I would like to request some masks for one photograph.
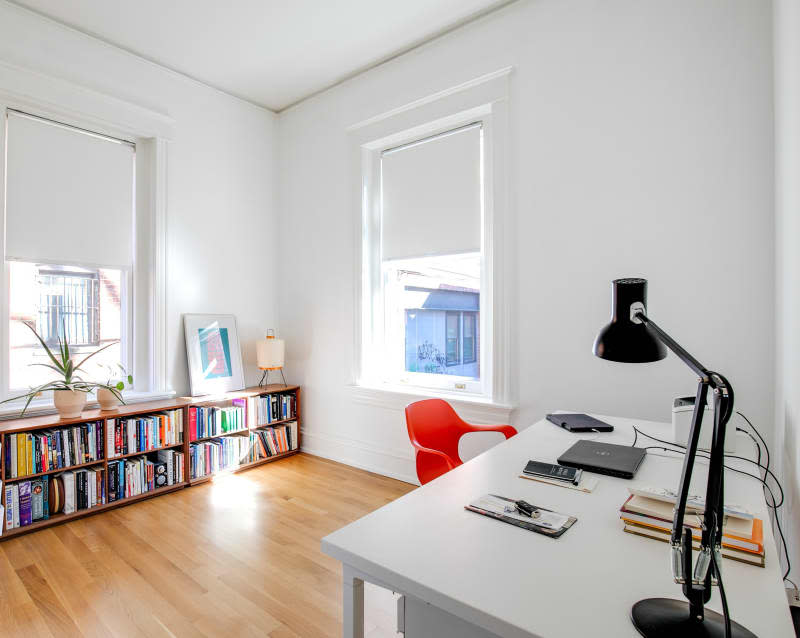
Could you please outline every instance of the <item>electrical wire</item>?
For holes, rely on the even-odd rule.
[[[787,568],[782,579],[791,583],[797,588],[793,581],[787,578],[792,568],[785,537],[777,510],[784,504],[785,498],[783,487],[775,474],[769,468],[771,459],[768,446],[762,435],[752,423],[740,410],[736,413],[743,418],[756,434],[764,446],[766,465],[761,465],[761,446],[749,432],[740,428],[736,429],[748,434],[756,446],[758,453],[757,461],[736,455],[726,454],[725,457],[743,460],[752,464],[765,471],[763,477],[746,472],[723,464],[725,469],[759,480],[763,487],[767,506],[774,511],[773,519],[779,535],[785,558]],[[671,449],[655,446],[650,446],[643,449],[658,449],[666,452],[685,453],[686,446],[679,444],[662,440],[643,432],[634,426],[635,435],[633,445],[638,441],[639,434],[663,444],[680,448],[680,450]],[[776,499],[775,494],[767,481],[768,475],[775,483],[780,493],[780,502]],[[701,458],[709,459],[709,455],[703,451],[696,451]],[[770,499],[766,499],[767,493]]]
[[[725,638],[731,638],[731,623],[727,599],[724,587],[721,569],[717,562],[716,552],[714,549],[716,541],[713,537],[717,527],[717,513],[714,511],[714,528],[711,533],[711,550],[710,555],[714,573],[716,574],[717,582],[719,589],[722,607],[725,631]]]

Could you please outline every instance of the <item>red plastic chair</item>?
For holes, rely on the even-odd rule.
[[[416,465],[418,478],[423,485],[462,464],[458,452],[458,442],[464,434],[474,432],[501,432],[507,439],[517,434],[517,430],[510,425],[471,425],[462,420],[446,401],[439,399],[427,399],[410,404],[405,409],[407,425],[410,440],[416,451]]]

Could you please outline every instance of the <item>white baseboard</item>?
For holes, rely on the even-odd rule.
[[[371,446],[362,442],[345,438],[310,432],[303,428],[302,435],[302,452],[335,461],[354,467],[416,485],[420,485],[415,472],[415,461],[413,456]]]

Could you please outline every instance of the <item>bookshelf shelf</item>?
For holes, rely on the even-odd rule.
[[[273,384],[210,397],[188,397],[121,406],[113,411],[86,410],[79,418],[59,419],[57,415],[0,421],[0,438],[3,454],[0,454],[0,480],[3,488],[0,492],[1,501],[5,506],[6,484],[10,485],[63,472],[96,467],[105,470],[106,493],[108,493],[108,475],[109,463],[155,453],[165,449],[183,453],[183,474],[186,480],[136,495],[67,514],[59,513],[25,526],[5,529],[5,520],[0,521],[3,530],[0,542],[28,533],[168,493],[212,480],[218,476],[240,472],[297,454],[301,448],[301,418],[300,387]],[[100,423],[103,442],[108,442],[109,428],[117,418],[142,417],[171,410],[182,410],[183,434],[184,442],[139,452],[132,452],[122,455],[112,455],[106,444],[103,458],[85,463],[12,478],[6,466],[7,459],[5,453],[8,435],[24,433],[34,434],[40,430],[90,423]],[[191,470],[190,449],[191,444],[270,427],[278,427],[297,421],[295,449],[249,463],[226,469],[198,479],[189,479]],[[189,408],[194,407],[230,407],[237,400],[283,394],[294,395],[295,414],[293,418],[282,419],[253,427],[190,441],[189,426]],[[246,400],[245,405],[249,411],[251,403]]]
[[[62,468],[48,470],[43,472],[16,477],[7,477],[4,482],[14,482],[23,481],[52,474],[99,465],[105,465],[105,459],[101,459],[84,463],[82,464],[72,465]]]
[[[218,477],[232,474],[281,459],[290,456],[297,454],[300,450],[296,449],[252,462],[221,470],[205,476],[190,479],[188,484],[193,485],[210,481]]]
[[[185,443],[174,444],[141,451],[128,453],[119,455],[109,456],[107,460],[110,462],[133,457],[144,455],[163,450],[183,448]]]
[[[119,506],[157,496],[180,489],[188,485],[188,481],[183,481],[176,484],[166,486],[147,491],[140,494],[127,497],[106,504],[101,507],[110,507]]]
[[[198,443],[206,441],[209,441],[223,437],[236,435],[238,434],[249,433],[251,430],[248,428],[238,430],[226,432],[216,435],[199,438],[190,441],[190,443]]]

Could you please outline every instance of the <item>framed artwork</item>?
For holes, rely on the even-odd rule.
[[[192,396],[212,394],[244,389],[244,378],[242,360],[235,315],[184,314],[184,323],[186,346]]]

